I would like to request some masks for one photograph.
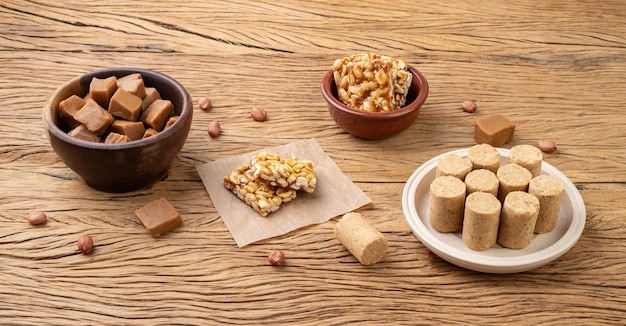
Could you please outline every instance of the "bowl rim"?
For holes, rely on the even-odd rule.
[[[63,142],[76,146],[90,149],[115,151],[115,150],[139,148],[160,142],[164,138],[176,133],[179,129],[183,128],[184,121],[191,118],[193,111],[193,105],[191,97],[188,91],[177,81],[171,77],[163,73],[148,69],[131,67],[115,67],[113,68],[104,68],[84,73],[69,80],[57,87],[49,97],[44,105],[42,117],[44,121],[44,127],[45,131]],[[153,136],[123,143],[107,144],[100,142],[93,142],[77,138],[70,136],[55,123],[52,117],[52,103],[60,91],[77,83],[81,85],[84,79],[92,79],[88,76],[104,75],[111,76],[117,75],[122,76],[133,73],[140,73],[142,77],[148,75],[152,79],[160,79],[173,86],[176,91],[181,93],[183,99],[180,111],[179,119],[170,126]]]
[[[416,98],[410,103],[400,109],[389,112],[371,112],[356,110],[347,106],[334,97],[331,90],[334,85],[333,70],[329,69],[325,74],[322,81],[322,94],[326,101],[331,104],[335,108],[340,111],[347,114],[365,119],[375,119],[377,120],[399,118],[404,116],[420,108],[424,103],[428,97],[429,89],[428,81],[422,73],[417,69],[410,65],[408,65],[407,70],[411,72],[414,78],[417,78],[419,91]]]

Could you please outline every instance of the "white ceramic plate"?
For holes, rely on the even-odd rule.
[[[542,165],[542,174],[548,174],[558,177],[564,184],[564,193],[558,221],[554,230],[548,233],[536,235],[529,246],[523,249],[510,249],[502,247],[497,244],[492,248],[482,251],[475,251],[467,247],[463,242],[460,233],[441,233],[435,230],[429,223],[429,186],[434,179],[437,162],[443,157],[450,154],[456,154],[460,156],[467,156],[469,149],[461,149],[442,154],[433,158],[420,166],[409,178],[404,188],[402,202],[405,217],[414,233],[427,248],[440,257],[458,266],[485,273],[515,273],[531,270],[544,265],[556,259],[573,247],[580,237],[584,228],[586,217],[586,213],[584,203],[580,194],[576,188],[566,176],[553,166],[544,161]],[[510,150],[498,148],[502,158],[500,164],[507,164]]]

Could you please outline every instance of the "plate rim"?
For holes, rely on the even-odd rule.
[[[564,194],[569,197],[572,207],[572,218],[569,226],[563,236],[547,247],[535,252],[520,256],[502,257],[493,257],[482,255],[480,251],[471,253],[459,251],[456,246],[451,245],[437,238],[427,227],[419,216],[415,202],[418,187],[422,179],[436,167],[436,163],[444,156],[452,154],[466,156],[470,148],[463,148],[440,154],[420,165],[411,175],[405,184],[402,197],[403,212],[407,221],[413,232],[422,243],[432,252],[441,258],[451,263],[464,268],[480,272],[493,273],[514,273],[528,271],[544,265],[558,258],[573,247],[582,234],[586,220],[586,210],[581,194],[570,180],[560,170],[543,160],[542,165],[542,172],[559,177],[564,182]],[[508,158],[511,150],[504,148],[496,148],[500,155]]]

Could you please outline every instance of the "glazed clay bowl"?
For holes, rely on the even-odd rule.
[[[405,106],[398,110],[390,112],[368,112],[356,110],[349,107],[342,103],[338,98],[337,88],[333,76],[333,72],[331,69],[323,76],[321,89],[322,94],[327,103],[330,114],[337,124],[346,131],[355,136],[366,139],[382,139],[390,137],[402,132],[411,126],[417,118],[421,107],[424,103],[428,95],[429,87],[426,78],[416,69],[410,66],[408,69],[412,76],[412,82],[408,92]]]
[[[184,87],[169,76],[150,70],[135,68],[108,68],[87,73],[77,77],[60,86],[50,97],[44,107],[43,114],[44,126],[52,148],[64,163],[72,170],[89,186],[97,190],[108,192],[128,192],[148,187],[166,177],[173,162],[185,143],[191,126],[193,109],[191,97]],[[88,92],[92,77],[105,78],[112,76],[121,77],[134,73],[140,73],[146,87],[155,87],[163,98],[171,101],[174,107],[174,114],[179,116],[178,120],[169,127],[150,137],[124,143],[108,144],[82,140],[68,135],[66,129],[58,117],[59,103],[72,95],[85,96]]]

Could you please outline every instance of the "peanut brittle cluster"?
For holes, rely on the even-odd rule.
[[[362,53],[335,60],[332,66],[334,79],[337,87],[339,100],[346,105],[354,109],[369,112],[388,112],[402,108],[405,104],[408,91],[412,81],[412,76],[405,61],[386,56],[369,53]]]
[[[310,193],[314,191],[316,182],[312,161],[301,161],[296,158],[291,158],[282,160],[278,155],[265,153],[261,153],[253,156],[251,163],[251,168],[255,178],[259,178],[269,183],[273,186],[279,187],[290,188],[296,190],[303,190]]]
[[[254,155],[251,161],[233,170],[229,175],[224,177],[224,185],[239,198],[265,218],[269,213],[278,210],[281,204],[292,200],[296,197],[298,189],[310,193],[314,191],[316,183],[312,161],[301,161],[296,158],[282,159],[277,155],[268,153],[259,153]]]

